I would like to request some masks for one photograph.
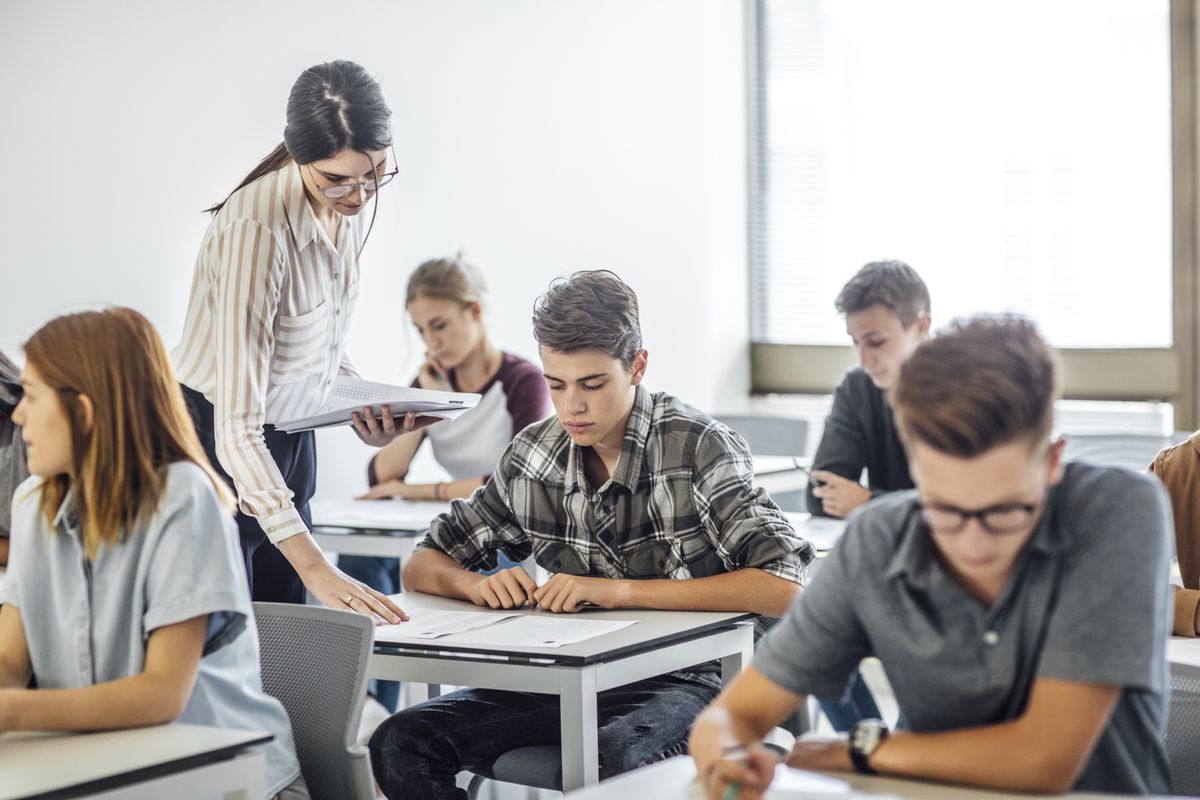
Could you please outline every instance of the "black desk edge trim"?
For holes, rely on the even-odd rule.
[[[17,800],[60,800],[108,791],[130,785],[220,762],[231,760],[249,748],[271,741],[275,736],[265,733],[261,738],[254,739],[237,744],[224,746],[195,755],[177,759],[115,775],[36,794],[22,796]]]

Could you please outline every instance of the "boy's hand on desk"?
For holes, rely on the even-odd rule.
[[[476,605],[489,607],[495,609],[509,609],[533,605],[537,584],[522,567],[516,566],[498,572],[489,576],[477,576],[481,578],[468,590],[469,599]]]
[[[541,608],[554,612],[578,612],[582,604],[587,603],[607,609],[622,607],[624,600],[625,582],[613,579],[589,577],[558,573],[535,591],[534,599]]]
[[[813,489],[813,495],[821,499],[824,512],[830,515],[843,518],[856,508],[871,499],[870,491],[857,482],[825,470],[814,470],[811,474],[812,479],[823,484]]]

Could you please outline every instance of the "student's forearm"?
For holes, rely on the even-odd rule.
[[[394,479],[402,480],[406,477],[411,465],[412,459],[421,443],[424,435],[423,431],[418,430],[401,436],[388,445],[380,449],[373,459],[375,477],[378,482]]]
[[[689,579],[636,580],[626,581],[625,606],[669,610],[747,611],[774,617],[782,616],[801,589],[797,584],[755,568],[746,568],[714,576]]]
[[[421,484],[405,484],[412,489],[417,490],[418,494],[409,497],[411,499],[431,500],[435,501],[439,500],[466,499],[473,492],[484,483],[482,477],[471,477],[448,482]]]
[[[464,600],[472,600],[469,591],[470,587],[482,580],[483,576],[465,569],[449,556],[436,550],[422,549],[415,552],[404,564],[402,572],[402,582],[407,590],[415,591]]]
[[[6,654],[0,657],[0,690],[13,688],[17,689],[27,687],[31,673],[27,660],[22,664],[10,658]]]
[[[932,734],[896,732],[871,756],[871,767],[884,774],[1018,791],[1053,793],[1064,793],[1070,790],[1083,764],[1059,757],[1060,751],[1047,743],[1042,747],[1021,720],[984,727]]]
[[[64,689],[35,689],[13,688],[0,690],[0,730],[86,731],[138,727],[173,722],[183,710],[189,692],[179,692],[177,682],[143,673],[129,678],[80,688]]]

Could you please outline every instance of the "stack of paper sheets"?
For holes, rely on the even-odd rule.
[[[370,382],[346,376],[341,376],[336,379],[328,396],[316,414],[278,424],[277,429],[290,433],[341,425],[352,424],[352,413],[370,405],[378,414],[380,407],[387,405],[393,417],[402,417],[408,412],[451,420],[477,405],[481,398],[480,394],[451,392],[444,392]]]
[[[597,637],[635,624],[637,620],[606,620],[584,619],[574,615],[552,615],[548,613],[516,613],[477,612],[418,609],[410,612],[410,621],[401,624],[377,626],[374,639],[378,642],[402,644],[406,642],[436,640],[449,644],[495,647],[534,647],[555,648]]]
[[[343,499],[323,499],[317,498],[311,501],[312,520],[315,526],[353,528],[392,531],[422,531],[429,528],[431,521],[441,514],[450,511],[450,502],[413,501],[398,499],[365,500]]]

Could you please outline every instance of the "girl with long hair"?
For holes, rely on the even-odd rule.
[[[37,331],[25,346],[26,362],[21,378],[23,394],[12,415],[27,446],[30,477],[17,490],[13,507],[12,560],[0,600],[0,730],[91,731],[179,722],[269,732],[275,737],[264,746],[269,797],[307,798],[297,763],[289,720],[281,703],[263,693],[255,622],[232,515],[234,497],[206,459],[162,343],[149,322],[134,310],[117,308],[58,317]],[[36,674],[37,689],[25,688]]]

